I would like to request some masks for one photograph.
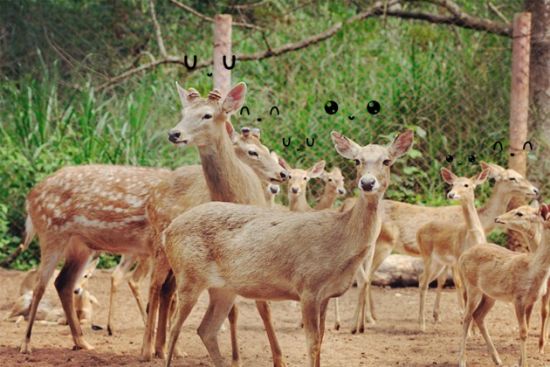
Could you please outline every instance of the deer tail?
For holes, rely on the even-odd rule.
[[[25,225],[25,238],[23,242],[20,246],[21,252],[25,251],[29,246],[29,245],[35,236],[36,234],[34,226],[31,218],[30,215],[27,215]]]

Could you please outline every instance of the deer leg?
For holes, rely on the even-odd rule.
[[[142,318],[144,324],[146,324],[147,320],[147,314],[144,307],[142,298],[138,283],[131,279],[128,280],[128,285],[135,299]]]
[[[520,343],[520,349],[521,353],[520,358],[518,364],[519,367],[527,367],[527,360],[526,341],[528,329],[527,324],[527,315],[526,308],[523,304],[515,303],[515,311],[518,322],[519,329]]]
[[[463,312],[465,306],[465,302],[463,294],[463,289],[462,282],[458,268],[456,264],[451,267],[453,280],[455,286],[455,290],[460,311]]]
[[[83,335],[80,323],[77,316],[74,306],[73,295],[76,282],[81,276],[91,256],[91,251],[82,243],[79,240],[75,239],[70,242],[63,267],[55,281],[55,285],[65,313],[65,315],[71,331],[74,343],[73,349],[82,349],[89,350],[94,348],[90,344],[85,341]]]
[[[371,282],[377,269],[380,267],[383,262],[391,253],[393,246],[379,246],[382,244],[377,242],[376,246],[373,259],[371,271],[368,274],[366,294],[367,293],[366,303],[367,301],[366,318],[366,322],[374,325],[377,318],[375,314],[374,304],[373,299],[371,287]]]
[[[482,297],[482,293],[477,290],[471,288],[468,289],[466,306],[464,314],[463,323],[463,335],[462,340],[460,345],[459,360],[459,367],[466,367],[465,351],[466,345],[466,341],[468,336],[471,323],[473,318],[473,314],[477,307]]]
[[[547,320],[549,312],[550,307],[549,303],[550,299],[550,290],[549,288],[543,296],[541,300],[541,329],[539,339],[539,351],[541,354],[544,353],[544,348],[546,343],[547,333]]]
[[[63,251],[56,251],[55,247],[55,243],[44,241],[40,248],[41,250],[41,260],[38,272],[37,281],[33,291],[32,299],[29,314],[27,327],[24,339],[20,347],[20,353],[30,353],[31,351],[30,342],[32,330],[39,304],[44,293],[46,287],[53,274],[58,261]]]
[[[232,353],[232,367],[236,367],[240,366],[240,358],[238,345],[237,334],[238,308],[234,304],[228,315],[228,318],[230,326],[230,333]]]
[[[355,323],[352,329],[351,333],[354,334],[358,332],[363,333],[364,331],[364,324],[365,316],[364,318],[365,311],[366,291],[366,287],[367,277],[366,272],[362,263],[358,269],[356,276],[357,281],[357,285],[359,290],[358,300],[354,316]]]
[[[149,298],[147,319],[141,353],[141,359],[144,361],[148,361],[152,359],[153,353],[153,339],[155,335],[157,316],[159,305],[160,292],[162,286],[166,280],[170,270],[168,262],[163,250],[159,250],[155,256],[155,258],[149,292]]]
[[[330,299],[327,299],[321,303],[320,312],[320,320],[319,333],[320,331],[319,343],[317,361],[317,366],[315,367],[320,367],[320,357],[321,347],[323,340],[325,332],[325,326],[328,303]]]
[[[136,267],[132,273],[130,279],[128,280],[128,284],[135,299],[144,323],[145,325],[147,321],[147,314],[142,300],[141,293],[139,289],[139,285],[145,276],[146,277],[148,275],[151,265],[151,261],[148,259],[142,259],[138,261],[138,263]]]
[[[418,320],[421,331],[425,331],[425,318],[424,314],[425,302],[430,282],[436,272],[438,265],[433,262],[431,257],[424,257],[424,268],[422,272],[419,277],[419,288],[420,300]]]
[[[216,288],[209,289],[210,301],[207,311],[205,314],[197,331],[201,339],[206,347],[213,362],[216,367],[225,367],[225,360],[221,354],[219,348],[217,337],[219,330],[230,311],[233,306],[236,296],[233,292],[223,289]]]
[[[304,322],[304,328],[308,351],[308,359],[310,367],[316,367],[320,365],[320,317],[321,305],[315,299],[303,298],[301,302],[302,314],[302,318]]]
[[[442,272],[437,276],[437,287],[436,296],[434,304],[433,314],[434,322],[439,322],[440,318],[439,319],[440,313],[440,302],[442,291],[447,279],[447,267],[444,267]]]
[[[256,301],[256,306],[261,317],[267,334],[271,349],[274,367],[286,367],[286,365],[273,325],[271,316],[271,312],[269,304],[265,301]]]
[[[108,335],[112,336],[113,334],[112,318],[114,313],[114,299],[117,292],[119,286],[123,279],[125,274],[129,271],[133,262],[134,261],[132,257],[123,256],[120,263],[116,267],[111,275],[111,284],[109,305],[108,316],[107,329]]]
[[[176,307],[175,320],[171,326],[170,335],[168,346],[168,351],[166,359],[166,367],[170,367],[172,358],[179,335],[184,322],[194,307],[202,291],[202,289],[194,284],[188,285],[190,286],[184,285],[178,288],[178,301]]]
[[[335,320],[334,329],[339,331],[341,324],[339,309],[339,297],[335,297],[337,298],[334,298],[334,302]]]
[[[486,343],[489,352],[493,360],[496,365],[502,365],[502,363],[498,353],[494,345],[484,322],[485,317],[495,304],[495,300],[483,294],[481,301],[477,307],[473,314],[473,318],[481,333]]]
[[[175,278],[172,271],[169,271],[169,274],[161,288],[158,320],[155,343],[155,356],[162,359],[165,359],[165,349],[168,317],[170,309],[171,300],[176,288]],[[178,355],[182,353],[177,352]]]

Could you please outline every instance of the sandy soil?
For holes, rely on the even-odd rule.
[[[429,323],[426,333],[419,333],[416,320],[418,297],[416,288],[396,289],[374,288],[379,320],[376,325],[369,326],[365,334],[353,335],[349,332],[357,294],[357,289],[352,289],[340,300],[343,326],[340,331],[333,330],[334,317],[333,304],[329,306],[328,327],[322,350],[322,366],[456,366],[458,347],[461,331],[459,314],[455,306],[456,298],[450,290],[445,292],[442,299],[443,321],[437,324]],[[138,356],[142,341],[143,325],[136,305],[127,286],[123,286],[117,297],[115,336],[108,336],[105,330],[99,331],[85,330],[86,339],[96,347],[94,351],[71,351],[72,343],[68,326],[35,325],[32,339],[33,353],[29,355],[20,355],[17,348],[24,335],[25,322],[17,326],[12,322],[1,321],[0,346],[0,366],[162,366],[164,362],[157,360],[147,363],[140,362]],[[252,301],[240,299],[239,338],[243,366],[272,366],[268,343],[259,317]],[[272,302],[275,324],[284,354],[289,366],[306,366],[305,339],[302,330],[298,327],[299,309],[289,302]],[[488,324],[495,344],[506,366],[513,366],[519,356],[516,322],[511,305],[497,304],[488,317]],[[207,295],[203,295],[183,329],[180,338],[180,348],[189,354],[186,358],[176,360],[174,366],[211,366],[206,350],[195,332],[207,304]],[[104,306],[96,312],[94,323],[104,326],[106,322],[109,290],[109,271],[97,271],[88,288]],[[9,308],[23,275],[19,272],[0,270],[0,309],[3,316]],[[534,312],[528,343],[528,349],[530,366],[550,366],[550,346],[545,356],[537,353],[537,338],[539,327],[539,306]],[[492,362],[478,333],[468,341],[468,354],[469,366],[491,366]],[[219,336],[222,352],[230,357],[229,332],[224,330]],[[433,304],[434,292],[430,291],[428,298],[429,309]]]

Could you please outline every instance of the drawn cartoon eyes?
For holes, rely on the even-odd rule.
[[[497,148],[500,148],[497,153],[501,153],[503,150],[503,146],[501,142],[499,141],[498,141],[493,144],[493,150],[497,150]],[[530,141],[526,141],[523,145],[522,150],[525,151],[527,147],[529,147],[529,151],[533,151],[534,149],[533,145]],[[510,156],[514,157],[515,156],[515,152],[510,152]]]
[[[493,144],[493,150],[496,150],[498,146],[499,147],[500,147],[499,153],[503,151],[503,146],[501,142],[499,141],[498,141]]]
[[[331,100],[325,104],[324,108],[327,114],[331,115],[335,114],[338,110],[338,105],[335,101]]]
[[[245,111],[250,117],[250,111],[248,107],[246,106],[242,106],[239,113],[240,113],[241,117]],[[275,110],[277,116],[281,115],[280,114],[279,108],[277,106],[273,106],[270,110],[270,115],[273,115]],[[258,122],[261,122],[263,118],[259,117],[257,119]]]
[[[243,112],[246,111],[248,115],[250,115],[250,111],[248,107],[247,106],[243,106],[240,110],[240,114],[242,117]]]
[[[188,56],[184,54],[184,64],[188,71],[191,71],[195,69],[197,64],[197,56],[193,54],[193,63],[191,64],[189,63]],[[222,60],[224,67],[228,70],[230,70],[234,68],[236,64],[236,56],[234,55],[231,56],[231,62],[232,63],[228,64],[226,55],[223,55]],[[206,74],[209,76],[212,76],[212,72]]]
[[[379,113],[381,110],[381,108],[380,103],[374,100],[371,100],[367,105],[367,110],[371,115],[375,115]]]
[[[274,110],[276,111],[278,117],[279,114],[280,116],[280,112],[277,106],[273,106],[270,110],[270,113],[268,114],[272,115]]]
[[[313,147],[315,143],[315,139],[313,136],[310,141],[310,138],[306,138],[306,145],[309,147]],[[291,137],[288,137],[288,141],[287,143],[286,138],[283,137],[282,140],[284,146],[286,147],[290,146],[291,142]]]

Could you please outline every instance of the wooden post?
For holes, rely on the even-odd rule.
[[[216,15],[214,19],[214,41],[213,64],[213,82],[214,88],[218,89],[224,97],[231,87],[231,71],[226,68],[223,63],[223,57],[225,56],[227,65],[231,65],[232,61],[232,52],[231,48],[232,44],[232,16],[223,14],[221,15]]]
[[[527,141],[528,131],[529,91],[530,38],[531,26],[531,13],[527,12],[515,14],[513,24],[512,63],[512,73],[510,103],[510,124],[509,128],[510,138],[510,153],[508,166],[526,177],[527,171],[527,152],[523,151],[523,144]],[[509,232],[508,246],[512,251],[523,247],[519,234],[513,232]],[[509,210],[520,205],[524,204],[521,200],[514,198],[509,205]]]

